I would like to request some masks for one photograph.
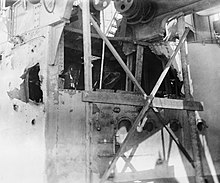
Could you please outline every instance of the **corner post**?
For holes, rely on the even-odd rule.
[[[187,111],[188,119],[188,120],[190,127],[191,139],[193,156],[195,168],[195,177],[196,183],[204,183],[204,176],[202,164],[201,160],[201,156],[200,149],[198,133],[196,124],[195,111]],[[190,76],[189,63],[187,56],[186,41],[185,41],[183,45],[180,49],[181,57],[182,68],[183,76],[184,87],[185,99],[189,101],[194,101],[192,93],[192,88]],[[185,23],[184,16],[181,16],[178,20],[178,27],[179,37],[181,37],[185,29]]]
[[[84,76],[85,90],[88,91],[92,91],[92,72],[91,53],[91,37],[90,10],[89,5],[90,1],[82,1],[82,10],[83,30],[83,43],[84,63]],[[85,126],[86,130],[86,137],[85,135],[86,143],[86,148],[85,146],[86,154],[86,183],[90,183],[92,178],[91,175],[91,122],[92,108],[92,104],[88,102],[85,105],[86,122]]]

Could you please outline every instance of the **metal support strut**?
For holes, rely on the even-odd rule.
[[[155,113],[158,118],[160,122],[169,134],[170,136],[173,140],[184,155],[190,163],[194,169],[195,167],[194,162],[192,158],[191,157],[183,146],[179,141],[178,139],[170,127],[169,127],[164,124],[167,124],[166,121],[157,110],[158,109],[154,109],[153,107],[153,112]]]
[[[90,14],[89,1],[82,1],[82,5],[83,31],[83,41],[84,61],[84,74],[85,90],[88,91],[92,91],[92,73],[91,54],[91,33],[89,16]],[[88,102],[85,104],[86,120],[86,137],[85,135],[86,141],[86,182],[89,183],[91,182],[91,164],[90,166],[91,158],[91,125],[92,108],[92,104]]]

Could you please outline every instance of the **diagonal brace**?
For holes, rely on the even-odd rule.
[[[183,35],[180,40],[178,45],[175,50],[170,59],[166,65],[165,68],[161,74],[149,97],[147,100],[145,105],[140,112],[135,121],[132,127],[129,131],[124,141],[119,149],[115,155],[113,159],[103,175],[100,181],[100,183],[104,183],[106,181],[120,156],[122,156],[123,153],[126,149],[128,142],[132,137],[140,121],[142,120],[146,113],[149,109],[152,102],[154,98],[166,75],[176,55],[182,46],[185,42],[186,36],[188,35],[189,29],[187,27]],[[109,43],[111,46],[111,44],[105,36],[104,34],[104,37],[102,31],[100,36],[104,39],[104,38],[107,39],[106,45],[109,46]],[[91,17],[92,22],[92,24],[94,20]],[[126,72],[130,78],[131,75],[130,75]],[[110,47],[109,49],[112,51]],[[126,64],[125,67],[127,68]],[[97,30],[98,34],[100,31],[98,32]],[[130,79],[133,81],[132,79],[134,78]]]
[[[178,147],[185,156],[192,166],[194,169],[195,167],[194,162],[193,160],[182,144],[180,143],[178,139],[174,133],[170,128],[171,127],[169,127],[164,124],[166,124],[165,120],[166,121],[157,110],[158,109],[153,108],[153,112],[155,113],[158,118],[160,122],[164,127],[166,129],[170,136],[174,141]]]
[[[137,172],[137,171],[134,167],[126,157],[127,156],[122,156],[122,158],[125,162],[125,164],[121,172],[124,173],[128,167],[129,168],[133,171],[131,172]]]
[[[131,163],[130,163],[138,147],[138,145],[137,145],[134,147],[133,148],[128,158],[127,159],[124,155],[124,158],[122,155],[122,157],[125,162],[124,169],[123,167],[122,172],[125,172],[128,166],[132,171],[136,172],[136,170]]]

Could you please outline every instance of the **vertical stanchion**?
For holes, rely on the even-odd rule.
[[[85,90],[87,91],[91,91],[92,89],[92,73],[91,54],[91,35],[90,18],[90,14],[89,1],[82,1],[82,9],[83,29],[83,39],[84,67],[84,76]],[[91,126],[90,124],[92,108],[91,103],[87,102],[85,105],[86,121],[86,137],[85,135],[86,141],[86,183],[90,183],[91,181],[91,170],[90,166],[91,158],[90,159],[91,153],[91,130]]]
[[[132,72],[133,66],[133,60],[134,62],[133,57],[133,53],[129,54],[131,55],[127,55],[127,63],[126,63],[129,70]],[[125,90],[128,91],[132,91],[132,83],[127,74],[126,76],[126,83]]]
[[[187,111],[189,125],[190,125],[191,140],[192,146],[193,156],[195,168],[195,175],[196,183],[204,183],[203,171],[201,159],[201,153],[199,145],[199,141],[197,128],[196,124],[195,111]],[[191,101],[193,101],[194,100],[192,94],[192,87],[191,83],[188,59],[187,60],[186,44],[182,44],[184,45],[180,48],[181,58],[182,67],[183,77],[184,87],[185,99]],[[185,21],[183,16],[178,19],[178,26],[179,36],[181,37],[185,29]]]
[[[139,45],[137,45],[136,61],[135,68],[135,77],[140,85],[141,85],[142,75],[143,65],[143,61],[144,57],[143,59],[144,55],[143,57],[144,51],[144,47]],[[138,91],[138,87],[137,89],[135,85],[134,90],[134,91]]]

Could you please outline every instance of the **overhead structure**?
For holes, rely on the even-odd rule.
[[[156,12],[156,6],[153,2],[142,0],[128,0],[124,1],[120,0],[115,0],[114,3],[116,10],[120,13],[127,19],[127,23],[129,24],[146,23],[150,22],[154,17]]]

